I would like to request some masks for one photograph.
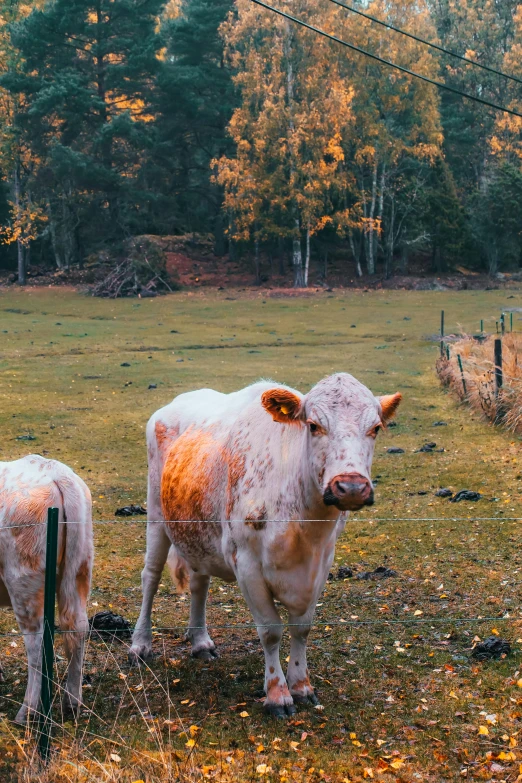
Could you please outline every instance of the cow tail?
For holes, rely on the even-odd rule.
[[[89,490],[83,481],[70,470],[63,471],[62,465],[58,475],[53,479],[61,495],[63,527],[59,537],[60,544],[57,593],[60,630],[73,632],[64,634],[64,643],[69,650],[74,649],[83,639],[83,635],[88,631],[87,611],[86,606],[91,584],[93,557],[92,501]]]
[[[179,555],[174,546],[171,546],[167,558],[167,563],[172,580],[176,588],[176,592],[181,593],[185,593],[189,586],[189,568],[187,563],[184,558]]]

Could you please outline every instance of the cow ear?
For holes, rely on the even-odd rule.
[[[294,393],[284,388],[274,388],[263,392],[261,399],[261,403],[264,408],[272,417],[276,421],[282,423],[298,423],[303,401]]]
[[[396,394],[382,396],[378,399],[381,406],[383,423],[385,424],[394,416],[399,405],[402,399],[402,395],[399,393],[394,393]]]

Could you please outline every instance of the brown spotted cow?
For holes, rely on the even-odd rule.
[[[307,395],[263,381],[228,395],[205,389],[181,395],[151,417],[147,429],[149,464],[147,550],[142,578],[143,602],[130,653],[131,660],[149,659],[152,653],[151,620],[152,603],[167,557],[177,584],[191,586],[191,608],[188,634],[194,656],[207,659],[215,656],[215,646],[206,628],[206,600],[211,575],[238,583],[254,618],[265,655],[265,709],[278,717],[295,712],[294,701],[317,701],[307,673],[306,645],[316,603],[325,583],[333,559],[336,540],[344,528],[347,512],[374,503],[370,474],[376,435],[394,413],[402,396],[398,394],[376,398],[370,390],[349,374],[340,373],[321,380]],[[279,651],[283,625],[273,601],[278,600],[288,611],[291,640],[290,660],[286,679],[280,664]]]
[[[23,723],[38,710],[41,681],[41,670],[47,510],[50,506],[59,508],[59,522],[72,524],[59,524],[57,579],[57,593],[60,630],[66,632],[63,637],[68,663],[68,669],[64,692],[64,707],[76,710],[81,702],[81,683],[85,633],[88,628],[86,604],[90,588],[93,556],[92,510],[90,493],[84,482],[69,468],[59,462],[36,455],[31,455],[11,462],[0,462],[0,606],[11,606],[24,638],[28,661],[28,682],[23,704],[17,714],[16,722]]]

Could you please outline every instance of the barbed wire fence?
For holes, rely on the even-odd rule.
[[[41,758],[46,762],[49,758],[52,729],[59,725],[51,716],[56,686],[63,691],[57,677],[54,647],[55,634],[59,636],[75,633],[86,633],[82,630],[55,628],[54,615],[55,611],[58,533],[59,525],[80,525],[86,523],[66,520],[59,521],[59,509],[49,509],[47,521],[12,525],[0,526],[0,537],[11,530],[32,527],[46,528],[46,578],[44,596],[44,616],[43,631],[31,633],[16,632],[0,633],[0,638],[9,639],[31,635],[42,636],[42,684],[38,725],[35,729]],[[508,612],[496,615],[489,614],[469,616],[443,615],[419,617],[364,619],[357,617],[314,621],[313,626],[329,630],[335,627],[378,627],[415,626],[468,625],[522,621]],[[430,523],[432,527],[436,523],[469,523],[475,525],[486,522],[501,524],[522,522],[522,517],[507,517],[500,512],[497,516],[471,516],[419,517],[409,516],[369,517],[351,518],[356,522],[371,525],[385,523]],[[207,624],[207,628],[213,630],[252,630],[275,625],[279,628],[289,628],[300,624],[280,621],[282,623],[261,625],[252,622]],[[133,628],[105,630],[101,633],[91,628],[86,635],[87,639],[125,642],[125,638]],[[154,524],[163,524],[164,520],[120,519],[93,520],[92,525],[109,525],[130,526]],[[180,625],[152,626],[152,632],[155,637],[179,631],[201,630],[203,626]],[[294,523],[300,525],[326,523],[325,519],[307,519],[303,520],[267,520],[267,523],[282,524]],[[219,524],[219,520],[177,520],[174,524]],[[330,525],[338,520],[329,520]],[[245,524],[245,520],[236,521]]]

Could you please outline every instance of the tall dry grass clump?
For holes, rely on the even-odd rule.
[[[497,397],[495,385],[494,335],[481,340],[466,335],[451,345],[449,359],[445,356],[438,359],[436,369],[442,384],[447,387],[461,399],[483,414],[490,421],[502,425],[513,431],[522,431],[522,334],[508,333],[502,339],[502,358],[503,386]],[[459,354],[462,362],[462,372],[458,362]]]

